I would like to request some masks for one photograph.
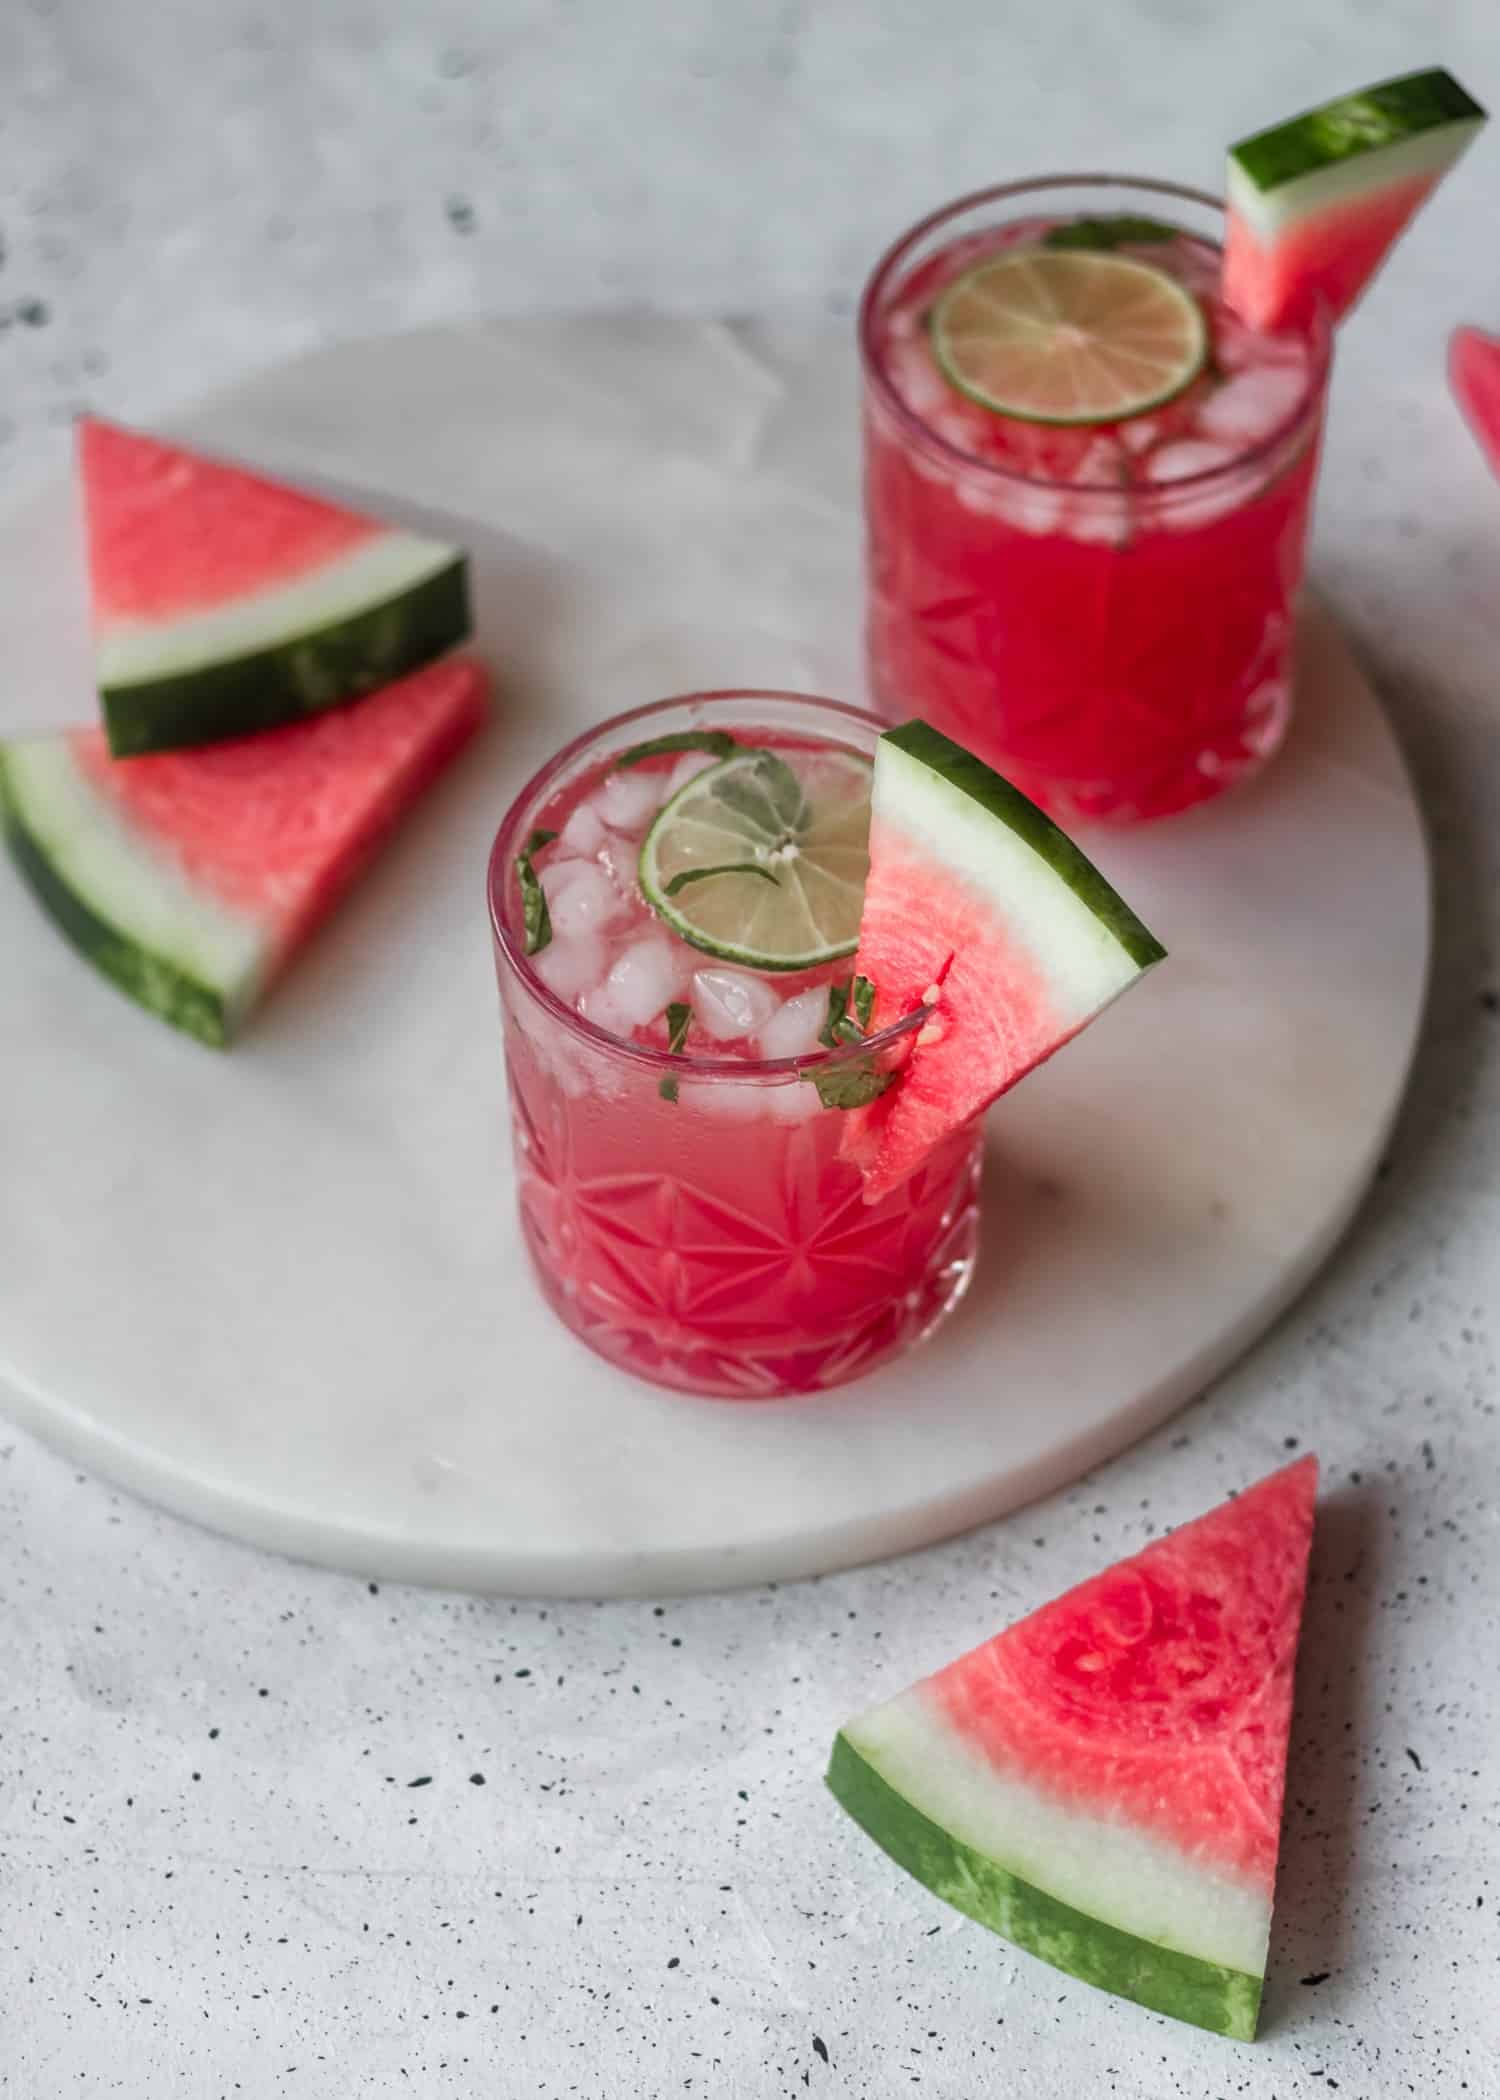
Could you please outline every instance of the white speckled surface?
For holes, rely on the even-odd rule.
[[[875,1571],[692,1604],[504,1605],[384,1589],[272,1562],[143,1511],[21,1440],[0,1442],[0,2089],[20,2095],[559,2095],[985,2094],[1019,2085],[1039,2098],[1496,2092],[1500,1658],[1495,1399],[1500,1308],[1500,867],[1495,684],[1500,503],[1440,384],[1442,336],[1461,316],[1500,325],[1500,288],[1480,241],[1500,202],[1500,146],[1478,147],[1349,333],[1326,463],[1318,567],[1388,697],[1427,798],[1438,862],[1438,971],[1416,1085],[1381,1183],[1342,1254],[1295,1316],[1207,1401],[1089,1483],[963,1543]],[[915,209],[971,182],[1069,158],[1212,180],[1216,138],[1328,90],[1441,56],[1491,102],[1500,84],[1500,22],[1489,8],[1123,5],[1117,10],[974,5],[518,6],[16,0],[0,14],[0,473],[24,480],[56,466],[66,412],[84,398],[145,419],[242,369],[321,340],[482,308],[644,297],[702,309],[818,290],[846,300],[877,241]],[[1234,2050],[1070,1986],[951,1916],[885,1869],[810,1783],[838,1718],[1315,1437],[1333,1490],[1317,1549],[1268,2023],[1255,2050]],[[0,1182],[0,1240],[25,1231]]]

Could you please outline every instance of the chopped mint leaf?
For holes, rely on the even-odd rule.
[[[685,1002],[672,1002],[667,1005],[665,1012],[669,1033],[668,1052],[676,1055],[682,1051],[692,1019],[692,1007]]]
[[[684,1046],[692,1018],[692,1006],[683,1002],[670,1002],[665,1009],[665,1017],[669,1031],[668,1052],[673,1055],[680,1054]],[[660,1080],[658,1090],[660,1098],[676,1104],[680,1096],[676,1077],[667,1076]]]
[[[813,1084],[825,1109],[853,1109],[869,1105],[893,1084],[896,1073],[878,1070],[872,1058],[860,1058],[809,1072],[803,1076]]]
[[[552,930],[546,897],[533,865],[533,856],[559,835],[553,830],[536,828],[515,860],[522,901],[525,951],[529,956],[538,953],[551,942]]]
[[[754,769],[756,775],[764,784],[767,796],[786,830],[794,833],[803,829],[807,820],[807,808],[801,784],[792,768],[775,752],[765,751],[756,759]]]
[[[828,1012],[818,1038],[825,1047],[834,1048],[839,1040],[839,1031],[846,1019],[850,986],[846,984],[830,983],[828,993]]]
[[[702,751],[721,761],[730,756],[737,747],[735,739],[725,730],[686,730],[664,734],[631,747],[615,760],[615,770],[628,769],[654,757],[674,754],[686,751]]]
[[[671,898],[688,886],[710,878],[731,874],[749,874],[766,880],[774,886],[779,886],[777,877],[768,867],[756,862],[746,862],[683,870],[665,885],[663,894]]]
[[[854,978],[851,991],[851,1002],[860,1028],[868,1032],[872,1015],[875,995],[875,987],[872,981],[861,974]]]
[[[1053,228],[1043,237],[1042,245],[1050,249],[1111,250],[1126,244],[1162,242],[1176,237],[1178,230],[1167,224],[1144,216],[1121,214],[1095,217],[1086,216]]]

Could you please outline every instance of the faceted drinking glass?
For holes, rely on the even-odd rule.
[[[918,714],[980,755],[1061,819],[1135,820],[1163,815],[1216,794],[1259,769],[1283,737],[1290,709],[1293,620],[1322,428],[1331,341],[1322,320],[1300,339],[1253,338],[1214,305],[1224,210],[1213,197],[1169,184],[1086,174],[1010,184],[958,200],[904,233],[874,269],[861,306],[869,667],[876,704],[895,720]],[[1253,372],[1209,368],[1188,402],[1082,434],[995,416],[962,400],[926,352],[926,317],[936,293],[1014,228],[1134,214],[1181,230],[1177,247],[1131,249],[1138,259],[1182,257],[1213,320]],[[1151,481],[1168,441],[1179,446],[1169,468],[1204,467]],[[1092,457],[1082,438],[1105,438]],[[1206,429],[1192,424],[1200,400]]]
[[[860,1174],[840,1154],[848,1110],[824,1107],[813,1078],[860,1059],[891,1061],[923,1013],[861,1046],[772,1061],[669,1054],[606,1034],[546,987],[526,953],[516,859],[543,809],[615,752],[673,730],[721,728],[748,742],[763,734],[872,752],[881,726],[871,715],[829,701],[782,693],[737,690],[671,699],[618,716],[566,747],[525,786],[501,825],[490,860],[488,888],[504,1033],[521,1229],[541,1290],[556,1314],[586,1345],[621,1368],[658,1384],[727,1399],[757,1400],[833,1387],[891,1359],[928,1335],[964,1292],[975,1261],[981,1145],[975,1125],[950,1135],[902,1188],[867,1206]]]

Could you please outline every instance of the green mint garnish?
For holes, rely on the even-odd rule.
[[[683,870],[664,886],[663,895],[673,897],[686,887],[711,878],[726,875],[755,875],[779,887],[778,878],[768,867],[756,862],[746,862]]]
[[[768,751],[757,754],[751,767],[737,770],[729,777],[715,782],[712,789],[716,799],[734,812],[750,830],[768,842],[778,845],[805,828],[808,813],[801,786],[794,771],[776,754]]]
[[[554,830],[539,828],[533,831],[516,859],[516,868],[522,899],[525,951],[529,956],[538,953],[548,945],[553,935],[546,897],[533,865],[533,856],[558,836]]]
[[[830,983],[828,991],[828,1012],[818,1038],[819,1042],[830,1049],[835,1047],[839,1039],[839,1031],[846,1021],[849,993],[849,984]]]
[[[861,1058],[803,1074],[814,1086],[824,1109],[852,1109],[868,1106],[893,1084],[896,1073],[878,1071],[872,1058]]]
[[[868,1031],[875,994],[874,984],[862,975],[849,982],[829,984],[829,1010],[818,1039],[829,1049],[862,1041]]]
[[[1095,251],[1108,251],[1127,244],[1162,242],[1176,237],[1178,229],[1148,217],[1123,214],[1097,217],[1082,217],[1069,223],[1052,228],[1043,238],[1042,245],[1050,249],[1073,249]]]
[[[629,748],[615,760],[615,769],[628,769],[654,757],[674,754],[686,751],[702,751],[721,761],[729,757],[737,747],[735,739],[727,732],[715,730],[686,730],[662,735]]]
[[[667,1004],[665,1015],[669,1033],[668,1052],[674,1055],[681,1053],[691,1024],[692,1012],[691,1006],[681,1001]],[[678,1080],[669,1076],[660,1080],[658,1090],[661,1098],[674,1104],[679,1100]]]

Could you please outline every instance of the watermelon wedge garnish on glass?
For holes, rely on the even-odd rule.
[[[1485,120],[1485,111],[1445,70],[1432,69],[1371,86],[1244,139],[1230,149],[1227,174],[1228,217],[1223,280],[1224,299],[1254,328],[1273,330],[1308,323],[1320,304],[1334,323],[1351,309],[1416,211],[1473,140]]]
[[[1268,1949],[1299,1630],[1314,1515],[1317,1463],[1309,1456],[1066,1594],[899,1696],[849,1722],[837,1737],[827,1781],[840,1802],[893,1859],[947,1902],[1058,1969],[1158,2011],[1238,2039],[1254,2036]]]
[[[192,745],[267,730],[372,691],[431,661],[470,633],[465,556],[460,551],[335,505],[249,471],[99,420],[84,417],[76,433],[92,598],[96,678],[110,747],[116,757]]]
[[[1493,471],[1500,476],[1500,337],[1468,325],[1454,330],[1449,347],[1448,366],[1450,383],[1463,415],[1478,440]]]
[[[264,733],[197,749],[115,761],[97,727],[0,745],[0,825],[20,873],[63,934],[114,983],[152,1012],[210,1045],[224,1046],[421,791],[482,722],[487,680],[478,663],[457,658],[426,668],[347,707]]]
[[[880,1031],[927,1005],[932,1011],[890,1085],[870,1105],[850,1109],[843,1150],[865,1173],[865,1201],[873,1203],[905,1179],[952,1130],[970,1120],[1076,1034],[1165,954],[1165,950],[1070,839],[1025,796],[962,748],[919,720],[886,732],[876,747],[867,873],[855,972],[874,988],[869,1027]]]

